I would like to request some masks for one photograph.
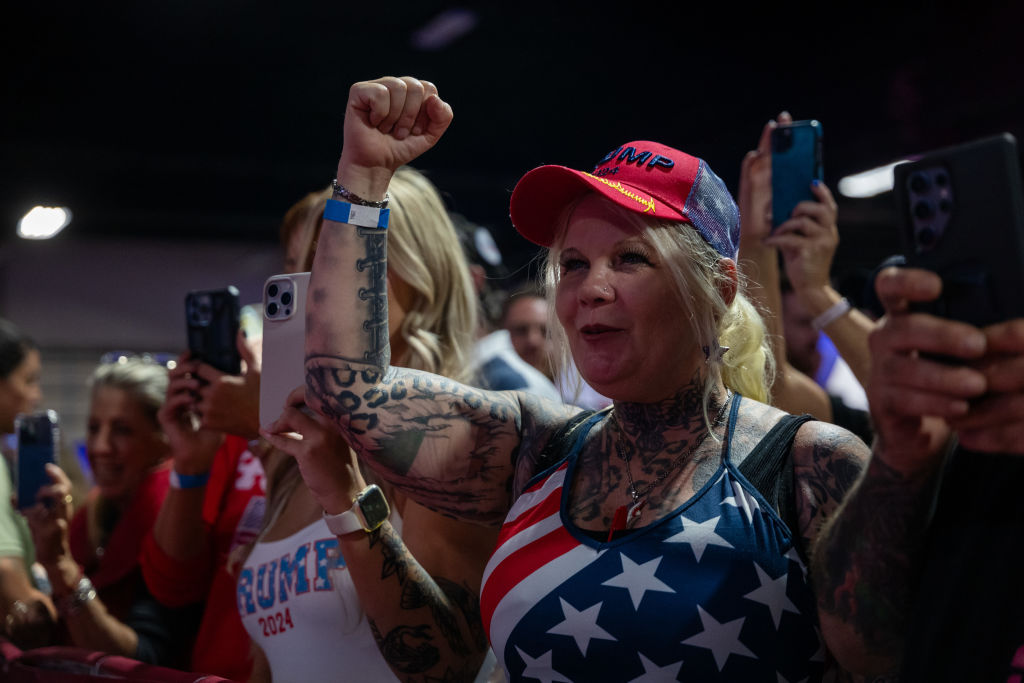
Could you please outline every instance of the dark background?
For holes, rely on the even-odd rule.
[[[737,3],[514,3],[136,2],[7,4],[1,31],[3,107],[0,115],[0,248],[12,238],[17,219],[34,204],[69,205],[75,219],[58,240],[178,240],[274,243],[281,216],[294,201],[333,178],[348,86],[356,80],[408,74],[433,80],[455,111],[455,121],[441,143],[418,162],[449,199],[451,208],[491,227],[513,268],[528,261],[534,249],[514,233],[508,220],[508,196],[518,177],[532,166],[554,162],[586,168],[618,144],[631,139],[655,139],[705,158],[735,192],[741,157],[756,143],[762,124],[782,109],[823,122],[826,181],[834,189],[839,177],[934,148],[1006,130],[1024,137],[1022,3],[973,3],[962,6],[762,3],[756,10]],[[840,249],[837,272],[873,265],[895,247],[888,193],[873,200],[840,200]],[[471,10],[476,27],[441,50],[418,49],[412,37],[443,10]]]

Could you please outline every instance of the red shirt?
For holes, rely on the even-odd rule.
[[[171,607],[204,602],[205,608],[192,653],[191,669],[196,672],[213,674],[239,681],[248,680],[251,669],[250,639],[242,625],[235,602],[235,577],[227,571],[227,561],[233,549],[252,540],[262,524],[265,492],[265,477],[261,463],[248,449],[246,440],[229,435],[215,457],[203,504],[203,520],[209,530],[208,543],[199,556],[182,563],[163,552],[150,534],[145,541],[141,560],[144,577],[151,592],[159,601]]]
[[[110,613],[119,620],[124,620],[130,611],[141,576],[139,567],[140,555],[144,540],[150,533],[169,486],[170,461],[165,461],[149,472],[122,513],[106,541],[101,554],[96,553],[89,538],[88,519],[90,514],[94,514],[99,492],[95,488],[90,491],[87,501],[72,518],[69,529],[69,544],[72,556],[92,582],[100,598]]]

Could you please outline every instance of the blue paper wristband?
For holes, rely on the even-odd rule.
[[[326,203],[324,214],[325,219],[340,223],[344,223],[369,228],[386,229],[389,221],[389,209],[382,209],[345,202],[329,198]]]
[[[170,473],[169,482],[171,488],[180,489],[190,489],[205,486],[210,476],[209,472],[197,475],[188,475],[180,474],[172,469]]]

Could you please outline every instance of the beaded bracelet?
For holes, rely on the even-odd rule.
[[[342,198],[345,201],[353,204],[380,209],[387,208],[390,198],[389,192],[385,194],[385,198],[381,201],[372,201],[364,199],[342,186],[335,178],[332,182],[333,196]]]

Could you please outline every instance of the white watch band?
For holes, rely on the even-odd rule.
[[[334,515],[329,515],[324,510],[323,515],[324,520],[327,525],[329,530],[336,535],[341,535],[364,530],[363,522],[358,512],[358,501],[350,509],[341,513]]]

